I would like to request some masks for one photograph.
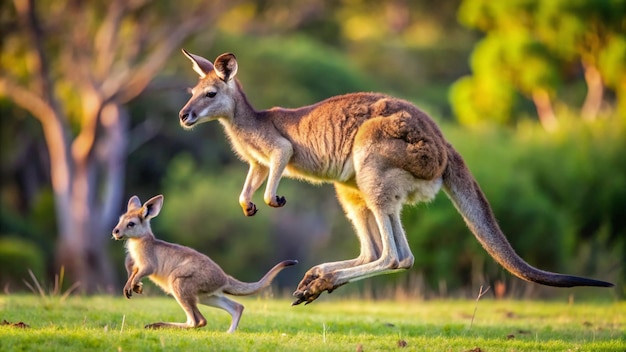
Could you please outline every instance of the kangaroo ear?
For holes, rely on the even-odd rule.
[[[157,195],[146,202],[143,206],[144,211],[143,212],[143,216],[145,219],[149,219],[155,217],[159,214],[163,204],[163,199],[164,199],[163,195]]]
[[[238,69],[238,65],[234,54],[230,53],[226,53],[217,57],[215,61],[215,71],[217,75],[222,81],[227,82],[235,77]]]
[[[182,49],[183,54],[191,61],[193,65],[192,67],[195,72],[199,74],[200,78],[204,78],[210,71],[214,69],[213,64],[208,60],[200,56],[192,54],[188,52],[184,49]]]
[[[135,195],[129,199],[129,201],[127,207],[127,211],[130,211],[141,207],[141,202],[139,198]]]

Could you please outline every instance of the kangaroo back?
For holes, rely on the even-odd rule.
[[[559,274],[538,269],[525,262],[514,250],[500,229],[486,198],[461,157],[452,147],[448,144],[448,164],[443,176],[444,190],[462,216],[471,231],[485,249],[497,262],[514,275],[524,280],[550,286],[562,287],[589,286],[612,287],[611,283],[581,277]]]
[[[223,287],[223,292],[231,295],[242,296],[254,294],[270,285],[275,276],[286,267],[294,265],[299,262],[296,260],[286,260],[277,264],[264,275],[259,281],[252,283],[248,283],[242,282],[228,275],[228,283]]]

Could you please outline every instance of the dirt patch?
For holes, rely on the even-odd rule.
[[[1,324],[0,322],[0,325],[4,326],[7,325],[18,328],[29,328],[29,325],[22,322],[13,323],[6,321],[8,320],[3,320]]]

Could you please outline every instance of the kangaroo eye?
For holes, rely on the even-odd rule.
[[[211,98],[215,97],[217,93],[218,92],[209,92],[204,96]]]
[[[130,222],[127,224],[127,228],[132,228],[136,225],[135,224],[134,222]]]

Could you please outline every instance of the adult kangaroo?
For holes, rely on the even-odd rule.
[[[513,249],[499,227],[488,202],[460,155],[444,138],[439,128],[428,115],[407,101],[376,93],[356,93],[333,97],[315,104],[295,109],[274,108],[260,111],[255,110],[248,101],[236,76],[239,64],[232,53],[221,54],[213,63],[202,57],[183,51],[201,78],[191,91],[192,96],[179,113],[181,127],[188,129],[202,122],[217,120],[222,124],[235,153],[250,166],[239,200],[245,216],[253,216],[258,210],[251,200],[254,192],[267,180],[264,196],[265,203],[272,207],[283,207],[286,203],[285,198],[276,194],[279,181],[283,175],[315,183],[334,182],[338,199],[357,234],[360,244],[360,255],[354,259],[316,265],[307,272],[294,293],[296,304],[314,301],[324,290],[329,292],[346,283],[372,276],[410,268],[414,261],[400,219],[400,212],[403,205],[432,200],[442,187],[454,204],[469,228],[488,253],[507,270],[521,279],[545,285],[562,287],[583,286],[612,287],[611,283],[539,270],[525,262]]]

